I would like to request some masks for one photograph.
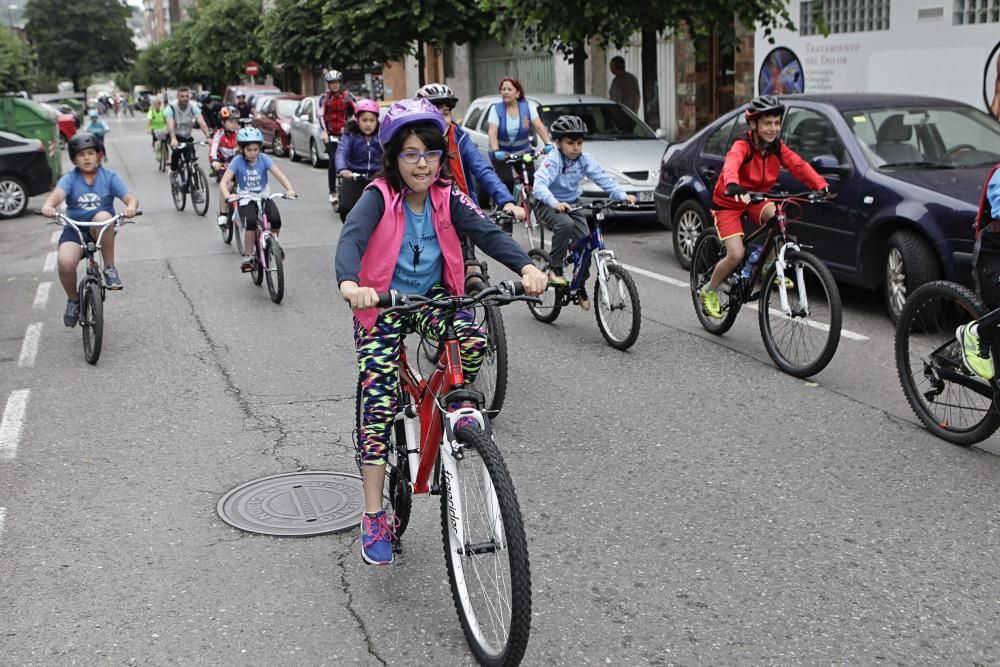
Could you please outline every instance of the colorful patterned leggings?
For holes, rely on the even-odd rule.
[[[363,424],[358,439],[359,456],[363,465],[385,465],[390,431],[397,411],[398,369],[403,333],[408,324],[419,335],[436,341],[444,333],[444,319],[441,311],[427,308],[406,314],[396,313],[380,314],[371,330],[366,330],[355,318],[354,333],[362,384]],[[460,342],[463,369],[467,383],[471,383],[481,367],[488,342],[469,311],[458,311],[454,323]],[[434,297],[447,294],[443,287],[435,285],[430,294]]]

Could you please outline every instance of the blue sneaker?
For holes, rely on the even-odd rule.
[[[394,516],[388,515],[384,510],[374,513],[364,513],[362,521],[361,546],[361,554],[364,561],[369,564],[378,565],[392,564],[394,557],[392,547],[392,542],[395,537],[393,531],[399,525],[397,520]]]
[[[71,328],[75,327],[79,320],[80,304],[79,300],[67,300],[66,308],[64,314],[64,326]]]
[[[119,290],[123,289],[123,284],[115,267],[111,266],[104,269],[103,274],[106,288],[112,290]]]

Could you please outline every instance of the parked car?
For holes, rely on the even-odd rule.
[[[37,139],[26,138],[7,132],[0,131],[0,218],[11,218],[22,214],[27,207],[29,198],[49,191],[55,184],[55,178],[49,163],[46,147]]]
[[[897,320],[907,295],[923,283],[942,278],[972,285],[973,222],[989,167],[1000,160],[1000,126],[986,113],[952,100],[901,95],[833,94],[788,96],[783,99],[787,107],[780,137],[829,181],[836,198],[824,204],[803,207],[789,232],[825,262],[839,281],[873,289],[882,287],[891,319]],[[696,238],[710,226],[711,194],[731,142],[747,131],[742,109],[731,111],[686,141],[670,144],[663,154],[656,200],[659,221],[672,229],[674,250],[682,266],[688,267]],[[783,168],[777,188],[792,192],[805,189]]]
[[[274,86],[241,84],[240,85],[228,86],[225,90],[223,97],[223,103],[227,105],[236,105],[238,94],[243,94],[247,97],[247,101],[250,102],[252,97],[259,94],[279,94],[283,91]]]
[[[289,140],[289,133],[296,110],[303,96],[299,95],[278,95],[265,98],[254,118],[254,123],[261,131],[264,136],[265,144],[275,156],[284,156],[288,154]]]
[[[626,107],[603,97],[582,95],[543,94],[526,96],[527,101],[536,108],[546,128],[560,115],[575,115],[581,117],[588,126],[589,134],[585,141],[584,150],[597,160],[617,183],[637,198],[639,210],[615,214],[624,216],[655,219],[653,190],[657,182],[660,158],[666,145],[653,130]],[[497,94],[475,98],[465,112],[461,125],[484,154],[489,158],[488,127],[487,120],[489,108],[501,100]],[[601,191],[590,180],[583,184],[583,200],[606,198],[608,194]]]
[[[316,168],[327,164],[328,158],[319,123],[320,103],[320,97],[316,97],[306,97],[300,100],[290,124],[289,139],[289,156],[291,160],[297,161],[307,156],[310,163]]]

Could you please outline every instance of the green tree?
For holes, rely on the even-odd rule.
[[[343,62],[342,54],[337,51],[341,42],[330,37],[323,29],[324,14],[328,0],[277,0],[272,8],[265,16],[258,34],[260,43],[263,47],[263,58],[270,63],[308,68],[335,62]]]
[[[7,27],[0,27],[0,91],[14,92],[31,88],[33,81],[32,71],[33,65],[33,55],[29,46],[14,34]]]
[[[28,36],[35,50],[39,68],[44,72],[70,78],[79,91],[81,80],[84,76],[100,72],[120,71],[128,68],[137,53],[127,23],[131,11],[123,0],[29,0],[24,11]]]
[[[190,73],[203,80],[208,80],[213,88],[239,81],[246,61],[264,61],[262,47],[258,44],[258,32],[263,20],[260,0],[204,0],[199,9],[195,11],[185,26],[184,36],[190,49]],[[262,64],[262,70],[267,71],[266,65]]]

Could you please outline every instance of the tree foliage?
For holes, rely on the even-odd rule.
[[[0,91],[12,92],[30,89],[33,82],[32,70],[33,66],[33,55],[29,46],[14,34],[7,27],[0,27]]]
[[[242,76],[245,63],[249,61],[263,61],[262,48],[259,44],[257,32],[263,20],[260,0],[210,0],[202,4],[185,25],[185,36],[188,41],[191,73],[200,79],[208,79],[216,88],[226,83],[238,82]],[[266,63],[261,62],[262,71],[266,71]]]
[[[70,78],[78,88],[82,78],[95,73],[124,70],[130,66],[137,53],[127,23],[131,11],[123,0],[29,0],[24,11],[28,37],[35,50],[38,66],[43,72]]]
[[[263,48],[263,58],[271,63],[309,68],[341,60],[337,51],[337,42],[322,30],[327,0],[277,0],[272,8],[265,16],[259,32],[259,40]]]

